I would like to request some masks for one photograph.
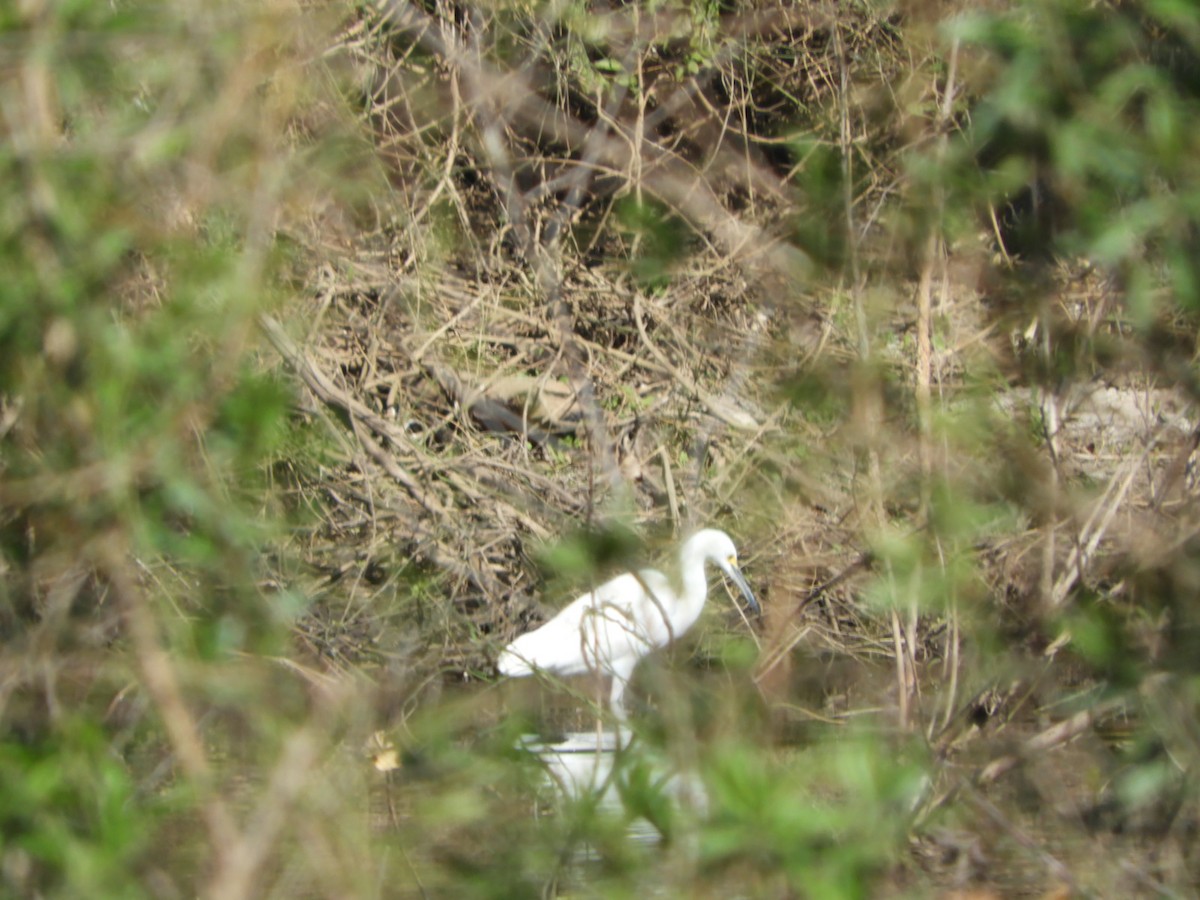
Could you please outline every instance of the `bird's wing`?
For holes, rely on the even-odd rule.
[[[638,638],[654,647],[664,646],[674,638],[672,618],[678,605],[677,597],[667,578],[659,571],[648,569],[626,576],[637,583],[637,591],[627,610],[628,614],[638,623]]]
[[[498,661],[498,667],[503,675],[526,675],[537,669],[562,675],[582,674],[592,670],[581,650],[581,629],[584,616],[594,609],[596,593],[604,591],[612,581],[593,592],[580,596],[539,628],[520,636],[508,645]]]
[[[512,675],[527,674],[534,669],[565,675],[582,674],[599,670],[611,671],[613,662],[625,658],[638,659],[655,647],[666,643],[671,635],[664,616],[672,596],[666,577],[647,569],[636,576],[631,573],[619,576],[576,599],[543,626],[518,638],[507,647],[499,662],[501,673]]]
[[[660,572],[644,570],[636,574],[623,575],[601,586],[592,594],[593,602],[580,619],[579,632],[588,670],[600,668],[611,672],[615,669],[629,673],[634,663],[655,648],[668,643],[671,633],[667,616],[675,601],[666,578]]]

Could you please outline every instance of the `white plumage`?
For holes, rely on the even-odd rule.
[[[727,533],[708,528],[697,533],[681,545],[679,556],[682,591],[676,591],[661,572],[649,569],[623,574],[579,597],[544,625],[512,641],[500,655],[497,665],[501,674],[517,677],[540,671],[563,676],[599,673],[613,678],[610,705],[618,720],[625,720],[622,696],[637,663],[650,652],[678,638],[696,622],[707,600],[706,562],[713,562],[736,584],[753,610],[759,611],[757,600],[738,568],[736,548]]]

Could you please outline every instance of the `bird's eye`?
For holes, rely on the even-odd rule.
[[[738,566],[736,554],[729,556],[727,561],[732,565],[736,567]]]

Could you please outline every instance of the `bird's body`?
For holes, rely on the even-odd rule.
[[[497,664],[500,674],[516,677],[540,671],[563,676],[597,673],[613,677],[611,706],[618,719],[625,719],[622,698],[624,689],[640,659],[684,634],[700,616],[707,598],[706,562],[713,562],[736,583],[751,606],[757,611],[758,603],[737,566],[736,549],[726,533],[708,528],[692,536],[679,550],[681,590],[676,590],[661,572],[648,569],[622,574],[578,598],[541,627],[514,640],[501,654]]]

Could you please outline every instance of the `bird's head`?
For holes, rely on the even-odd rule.
[[[697,533],[685,545],[685,553],[690,549],[698,553],[704,558],[713,561],[732,582],[738,587],[748,604],[755,613],[761,613],[760,605],[739,567],[736,548],[732,540],[725,532],[713,529],[707,529]]]

